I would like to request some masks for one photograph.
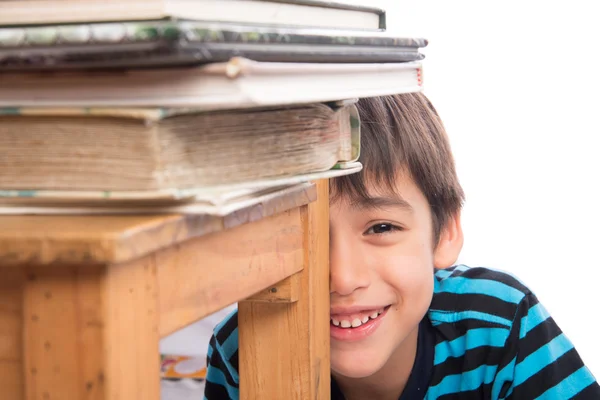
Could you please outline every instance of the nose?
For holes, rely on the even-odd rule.
[[[330,293],[335,293],[341,296],[347,296],[359,289],[368,287],[370,284],[370,276],[366,264],[360,255],[361,254],[360,245],[352,242],[352,240],[343,238],[338,235],[330,234]]]

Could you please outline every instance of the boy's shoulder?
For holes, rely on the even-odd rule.
[[[479,321],[509,327],[516,316],[519,306],[524,302],[534,297],[530,289],[517,278],[509,273],[493,269],[481,267],[471,267],[464,265],[456,265],[450,268],[435,271],[433,299],[429,311],[429,317],[433,324],[448,322],[455,323],[462,320],[469,321]]]
[[[220,322],[214,327],[210,348],[218,349],[222,357],[228,362],[232,363],[237,371],[238,359],[238,313],[237,308],[230,313]]]
[[[238,370],[239,366],[238,351],[238,314],[237,309],[226,316],[220,323],[216,325],[209,343],[207,355],[207,373],[205,385],[205,398],[224,399],[228,398],[235,399],[239,398],[239,377]]]

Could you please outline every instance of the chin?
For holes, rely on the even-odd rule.
[[[364,378],[371,376],[381,369],[385,363],[385,360],[377,360],[376,357],[372,357],[367,354],[353,354],[354,352],[343,354],[337,354],[333,350],[331,353],[331,370],[336,374],[355,379]]]

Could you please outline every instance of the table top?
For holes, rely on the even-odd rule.
[[[316,187],[312,185],[256,205],[245,208],[223,217],[200,215],[167,214],[163,215],[62,215],[6,215],[0,216],[0,267],[27,264],[49,264],[56,263],[78,265],[87,265],[125,262],[143,256],[159,249],[175,245],[189,239],[228,229],[257,220],[304,205],[316,200]]]

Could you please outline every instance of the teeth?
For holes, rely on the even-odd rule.
[[[331,317],[331,321],[334,326],[339,326],[342,328],[355,328],[360,326],[366,323],[371,319],[375,319],[383,313],[384,309],[381,310],[373,312],[371,315],[365,316],[361,318],[354,318],[352,321],[348,320],[340,320],[332,318]]]

